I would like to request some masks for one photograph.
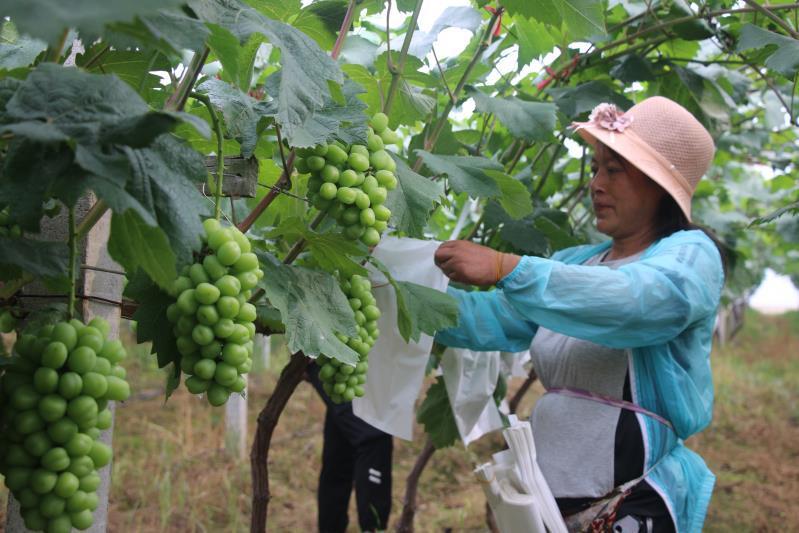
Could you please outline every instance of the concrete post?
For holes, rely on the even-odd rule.
[[[247,399],[239,394],[234,393],[230,397],[225,406],[225,451],[235,458],[245,458],[247,453],[247,430],[248,426],[247,413]]]

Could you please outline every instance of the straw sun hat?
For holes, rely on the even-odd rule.
[[[697,184],[713,160],[715,146],[709,133],[690,112],[675,102],[664,97],[656,96],[645,99],[624,113],[613,104],[603,103],[595,107],[587,122],[578,122],[573,124],[579,134],[593,147],[599,141],[628,161],[657,183],[674,199],[689,221],[691,220],[691,199]]]

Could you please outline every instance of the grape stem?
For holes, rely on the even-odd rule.
[[[442,113],[430,131],[430,135],[425,141],[424,150],[429,151],[434,147],[451,111],[454,107],[463,90],[472,71],[491,42],[494,29],[496,26],[499,16],[503,13],[504,9],[500,7],[493,14],[486,28],[482,37],[480,46],[478,47],[455,88],[452,92],[452,96],[448,101]],[[418,157],[413,166],[413,171],[418,172],[422,165],[423,161],[421,157]]]
[[[214,194],[215,212],[215,220],[221,220],[221,201],[223,188],[224,162],[224,156],[223,152],[224,140],[220,121],[210,99],[207,95],[195,92],[191,92],[191,97],[197,100],[205,105],[209,112],[217,139],[217,164],[215,188]]]
[[[436,449],[429,435],[425,444],[406,480],[406,490],[403,504],[403,508],[399,523],[396,528],[396,533],[414,533],[414,518],[417,507],[416,502],[417,491],[420,478],[426,466]]]
[[[67,38],[69,34],[69,28],[64,29],[57,42],[49,47],[46,52],[46,57],[45,61],[50,62],[56,62],[60,59],[62,51],[66,43]]]
[[[307,239],[300,239],[290,251],[284,260],[284,264],[291,264],[302,251],[307,243]],[[320,224],[327,214],[327,210],[319,212],[312,222],[308,225],[310,229],[315,229]]]
[[[205,62],[211,50],[206,46],[203,50],[195,54],[180,81],[178,86],[175,91],[169,98],[164,105],[164,109],[168,111],[179,111],[183,109],[193,86],[196,81]]]
[[[519,405],[523,397],[537,379],[537,375],[534,369],[531,368],[528,376],[514,395],[509,402],[509,413],[516,414]]]
[[[289,182],[290,177],[285,168],[278,180],[275,184],[259,203],[238,226],[239,230],[246,233],[259,217],[277,197]],[[293,149],[289,154],[286,163],[289,173],[293,167],[294,161],[296,154]]]
[[[76,238],[79,240],[86,236],[94,226],[102,217],[109,208],[109,206],[102,200],[98,200],[91,208],[76,229]]]
[[[386,99],[384,103],[382,111],[387,115],[389,114],[397,91],[399,87],[399,83],[403,75],[405,63],[410,45],[417,25],[417,21],[422,7],[423,0],[417,0],[414,10],[412,14],[409,26],[405,36],[398,61],[391,73],[392,76]],[[390,41],[390,36],[386,35],[387,41]]]
[[[75,219],[75,210],[74,205],[69,207],[68,214],[68,228],[69,234],[68,238],[69,254],[69,264],[68,268],[69,282],[68,313],[68,317],[70,320],[74,318],[76,295],[76,268],[77,246],[77,235]]]

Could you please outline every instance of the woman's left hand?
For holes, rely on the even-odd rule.
[[[493,285],[513,269],[519,261],[519,257],[509,254],[504,254],[493,249],[463,240],[445,242],[439,246],[434,256],[435,264],[453,281],[481,286]]]

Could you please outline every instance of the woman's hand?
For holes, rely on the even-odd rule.
[[[435,264],[453,281],[481,286],[493,285],[515,268],[519,261],[520,257],[510,254],[504,254],[493,249],[463,240],[445,242],[439,246],[434,256]]]

